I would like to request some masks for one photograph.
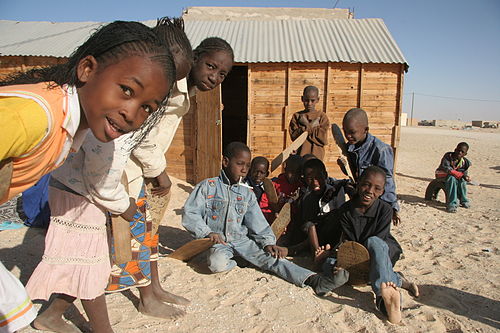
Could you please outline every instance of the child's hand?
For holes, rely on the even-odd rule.
[[[394,210],[393,209],[392,221],[394,226],[398,226],[401,222],[401,221],[398,211]]]
[[[271,254],[274,258],[278,258],[282,259],[286,257],[288,254],[288,249],[284,247],[282,247],[275,245],[268,245],[264,247],[264,251],[265,251]]]
[[[208,236],[213,243],[216,244],[220,244],[227,245],[223,238],[220,234],[212,232]]]
[[[135,213],[136,213],[138,208],[136,204],[135,199],[130,197],[130,199],[129,197],[130,203],[128,209],[123,213],[120,216],[124,219],[128,221],[132,221],[134,218]]]
[[[172,183],[169,177],[165,171],[164,170],[161,174],[156,177],[155,178],[157,185],[151,189],[152,194],[159,196],[163,196],[167,195],[170,191]]]
[[[470,182],[471,180],[470,176],[464,176],[464,178],[466,182]]]

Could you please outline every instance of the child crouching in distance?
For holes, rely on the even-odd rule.
[[[401,319],[401,296],[397,288],[401,287],[407,290],[417,298],[419,294],[417,284],[408,282],[400,273],[393,271],[393,266],[400,257],[402,250],[395,238],[391,235],[390,230],[393,211],[391,206],[379,198],[384,192],[386,174],[384,170],[375,166],[369,166],[360,177],[357,186],[357,192],[354,198],[346,203],[329,217],[330,222],[324,230],[325,240],[332,244],[337,244],[341,233],[344,241],[355,241],[363,245],[368,249],[370,256],[370,267],[369,276],[373,292],[375,293],[377,308],[387,315],[390,323],[398,323]],[[326,273],[331,272],[336,260],[328,257],[323,266]],[[329,246],[323,249],[328,250]]]
[[[254,158],[253,157],[248,175],[245,179],[245,181],[248,185],[252,187],[254,193],[257,199],[258,204],[261,210],[269,224],[273,222],[275,218],[276,208],[271,205],[269,201],[268,195],[265,190],[264,182],[265,178],[269,175],[269,161],[264,156],[258,156]]]
[[[206,179],[198,184],[185,202],[182,224],[195,238],[209,237],[215,244],[209,249],[208,262],[208,267],[214,273],[227,271],[235,267],[236,263],[232,258],[236,254],[263,270],[272,272],[284,279],[300,287],[311,286],[317,295],[321,296],[343,284],[348,280],[348,274],[343,270],[339,270],[335,275],[327,277],[296,265],[284,258],[287,254],[287,249],[276,245],[276,239],[269,225],[258,206],[255,195],[249,187],[239,182],[245,177],[250,167],[251,157],[250,149],[244,144],[240,142],[233,142],[228,144],[223,153],[222,169],[218,177]]]
[[[435,173],[436,178],[445,178],[445,190],[447,194],[447,212],[454,213],[457,211],[458,204],[465,208],[470,208],[470,203],[467,197],[467,191],[466,184],[471,180],[468,174],[468,170],[472,163],[465,157],[470,146],[465,142],[460,142],[455,149],[454,152],[447,152],[443,157],[440,164]]]

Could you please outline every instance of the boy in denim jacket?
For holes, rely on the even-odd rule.
[[[232,258],[236,254],[263,270],[272,272],[284,279],[300,287],[311,286],[317,295],[321,296],[345,283],[348,278],[348,273],[344,270],[339,270],[331,277],[318,274],[297,265],[283,258],[287,255],[287,249],[276,245],[276,239],[257,202],[255,195],[249,187],[241,182],[246,175],[250,167],[251,155],[249,148],[241,142],[231,142],[224,151],[222,163],[223,167],[219,177],[205,179],[197,185],[185,203],[182,224],[195,238],[210,238],[214,244],[209,250],[208,261],[208,267],[214,273],[228,271],[236,266],[236,262]]]

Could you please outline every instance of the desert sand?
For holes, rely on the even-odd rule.
[[[391,231],[404,249],[404,256],[394,267],[420,286],[421,296],[416,299],[403,290],[403,308],[401,325],[391,325],[375,309],[371,287],[356,288],[344,286],[323,298],[316,297],[310,288],[299,288],[277,277],[250,267],[237,267],[230,272],[212,275],[208,273],[203,254],[186,263],[167,258],[167,254],[192,238],[181,226],[182,205],[194,186],[174,178],[170,208],[160,227],[160,257],[159,265],[162,285],[169,291],[187,297],[192,303],[184,309],[188,314],[177,320],[164,320],[147,317],[137,312],[138,290],[106,296],[114,332],[371,332],[495,332],[500,330],[500,262],[499,258],[500,182],[500,132],[496,130],[451,130],[447,129],[407,127],[402,129],[401,139],[396,168],[397,193],[401,203],[402,224]],[[452,150],[459,141],[467,141],[471,147],[468,156],[473,164],[469,174],[479,185],[468,187],[472,208],[460,210],[455,214],[445,213],[444,196],[441,192],[437,202],[424,201],[425,190],[443,154]],[[44,233],[38,229],[24,228],[0,232],[0,260],[25,284],[43,254]],[[67,317],[85,331],[84,313],[80,303],[76,301],[76,307],[67,312]],[[310,265],[310,261],[303,258],[294,258],[299,264]],[[37,332],[31,328],[26,328],[21,332]]]

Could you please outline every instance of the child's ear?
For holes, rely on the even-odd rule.
[[[270,176],[269,175],[269,171],[266,172],[266,177]]]
[[[369,131],[369,127],[367,126],[365,130],[365,133],[368,133]]]
[[[229,159],[225,156],[224,155],[222,161],[222,165],[225,169],[227,167],[229,163]]]
[[[83,83],[87,82],[89,78],[97,69],[98,65],[97,61],[93,56],[89,55],[79,61],[77,68],[77,76],[79,81]]]

